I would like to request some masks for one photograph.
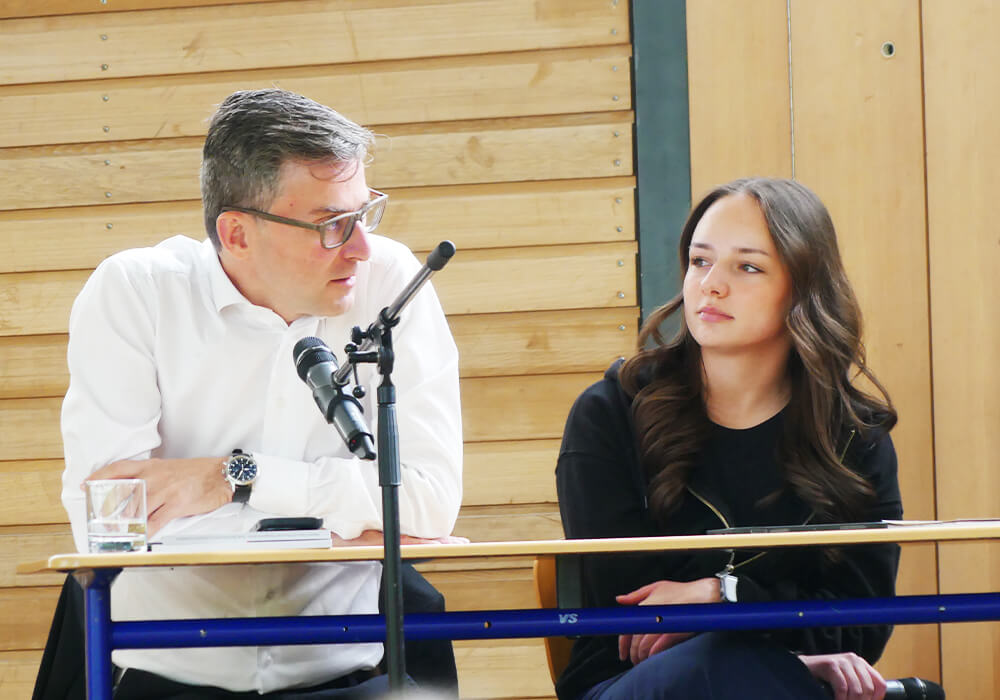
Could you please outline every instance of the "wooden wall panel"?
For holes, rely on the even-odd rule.
[[[218,5],[263,2],[271,2],[275,0],[47,0],[43,3],[33,0],[5,0],[0,6],[0,18],[17,18],[94,13],[101,13],[131,10],[188,7],[210,4]]]
[[[465,450],[463,503],[469,507],[543,503],[554,504],[556,500],[554,469],[560,441],[556,438],[468,443]],[[69,522],[60,500],[63,461],[60,457],[46,460],[13,460],[0,462],[0,493],[18,494],[0,513],[0,526],[37,525],[65,525]],[[17,549],[37,535],[43,537],[42,542],[47,543],[52,535],[47,528],[34,528],[25,536],[28,540],[7,540]],[[33,553],[23,555],[24,560],[45,558],[45,552],[28,547]],[[13,569],[6,571],[0,564],[0,588],[6,576],[14,576]],[[0,537],[22,537],[15,529],[9,532],[0,529]],[[57,533],[67,533],[66,528],[60,528]]]
[[[445,309],[450,314],[473,314],[636,305],[634,256],[636,247],[634,241],[553,247],[508,248],[468,252],[449,265],[446,272],[432,281]],[[53,334],[66,332],[71,304],[91,273],[87,269],[38,273],[12,273],[0,276],[0,336]]]
[[[469,378],[462,380],[463,420],[466,442],[540,439],[561,437],[566,416],[573,401],[583,389],[600,379],[602,372],[548,375]],[[0,399],[0,460],[58,459],[63,456],[59,427],[59,414],[62,402],[60,398]]]
[[[1000,156],[1000,136],[995,125],[1000,103],[1000,46],[995,39],[1000,31],[1000,9],[994,1],[974,0],[957,7],[937,0],[923,2],[924,66],[927,136],[927,177],[934,385],[934,417],[939,517],[1000,517],[1000,370],[996,361],[1000,343],[1000,318],[995,301],[1000,295],[1000,235],[995,219],[996,193],[1000,187],[995,165]],[[1000,683],[1000,622],[942,626],[942,660],[944,684],[950,697],[984,700],[995,697]],[[941,546],[939,575],[941,592],[1000,591],[1000,544],[950,544]]]
[[[694,201],[715,185],[748,175],[791,177],[791,137],[788,74],[788,45],[786,0],[759,0],[749,3],[738,0],[687,0],[689,112],[691,159],[691,188]]]
[[[847,271],[865,316],[865,337],[870,365],[889,391],[901,417],[892,434],[899,460],[899,477],[907,518],[928,519],[935,517],[930,382],[930,354],[922,120],[902,116],[922,113],[920,66],[920,19],[918,6],[908,0],[873,3],[856,0],[829,5],[792,1],[791,8],[792,75],[796,177],[819,194],[832,214]],[[940,677],[937,630],[934,626],[897,628],[880,668],[892,675]],[[936,564],[933,549],[907,550],[898,581],[899,590],[936,591],[927,574]],[[887,39],[895,42],[895,54],[889,59],[880,50]]]
[[[562,536],[553,471],[565,416],[579,392],[633,345],[637,323],[631,85],[628,3],[593,0],[316,0],[241,3],[233,0],[57,0],[42,7],[13,0],[0,6],[0,318],[0,491],[21,496],[0,513],[0,678],[0,697],[26,698],[62,577],[14,575],[13,564],[73,546],[59,496],[63,466],[58,421],[65,385],[65,332],[70,304],[92,269],[116,250],[153,244],[172,235],[202,236],[197,173],[207,116],[231,90],[277,85],[307,94],[372,127],[379,135],[368,181],[390,192],[392,204],[380,232],[408,244],[421,257],[444,237],[458,244],[459,257],[435,280],[460,349],[466,435],[465,495],[455,531],[476,540],[548,539]],[[540,640],[460,644],[458,656],[463,696],[551,697]],[[509,605],[532,605],[529,561],[432,568],[453,609],[478,603],[485,587]],[[324,42],[289,41],[305,25]]]
[[[0,101],[5,105],[0,117],[0,147],[136,140],[204,135],[215,106],[231,93],[251,85],[272,85],[307,95],[368,126],[508,117],[629,110],[631,95],[628,46],[612,46],[371,63],[217,73],[189,76],[163,76],[0,87]]]
[[[30,83],[263,68],[499,52],[628,42],[628,5],[596,0],[440,0],[429,10],[426,2],[403,0],[360,0],[348,4],[335,0],[304,0],[285,2],[128,12],[42,19],[0,20],[0,84]],[[304,40],[305,33],[323,40]]]
[[[401,127],[384,130],[390,138],[378,145],[366,179],[382,188],[533,180],[572,179],[585,172],[596,178],[631,175],[631,112],[479,122],[421,127],[419,131]],[[202,145],[198,136],[157,141],[16,148],[0,151],[0,210],[26,209],[107,203],[188,200],[200,197],[197,176]]]
[[[460,354],[461,377],[514,375],[604,370],[616,357],[628,355],[632,351],[638,322],[638,309],[633,306],[599,309],[587,309],[452,316],[448,319]],[[0,365],[6,369],[0,377],[0,399],[61,396],[69,384],[65,358],[67,336],[63,334],[0,337]]]
[[[37,670],[41,659],[41,651],[17,651],[15,652],[0,652],[0,689],[8,699],[31,698]]]
[[[35,525],[69,522],[60,500],[63,459],[49,460],[0,461],[0,493],[17,494],[0,512],[0,526],[13,525]],[[0,572],[0,582],[5,574]]]
[[[635,240],[634,177],[588,179],[412,188],[387,188],[391,199],[378,233],[403,242],[418,254],[432,250],[443,237],[452,239],[463,258],[468,249]],[[93,268],[107,256],[125,248],[153,245],[173,235],[186,235],[202,240],[204,228],[200,199],[156,203],[54,208],[0,212],[0,273]]]

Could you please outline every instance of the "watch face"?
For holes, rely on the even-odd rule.
[[[242,485],[250,483],[254,480],[257,474],[257,464],[250,455],[232,455],[229,461],[227,470],[230,477],[237,485]]]

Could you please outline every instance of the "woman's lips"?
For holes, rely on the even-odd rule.
[[[703,321],[710,322],[718,322],[732,320],[733,317],[717,309],[710,307],[705,307],[698,310],[697,314]]]

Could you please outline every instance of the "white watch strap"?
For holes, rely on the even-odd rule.
[[[738,577],[731,574],[719,574],[720,586],[720,596],[722,601],[734,603],[738,601],[737,596]]]

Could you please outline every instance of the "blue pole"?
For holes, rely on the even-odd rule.
[[[417,614],[405,615],[405,636],[412,639],[466,639],[513,638],[659,632],[696,632],[722,629],[751,630],[877,624],[911,624],[992,620],[1000,618],[1000,593],[984,593],[866,599],[630,607],[599,609],[536,609]],[[160,648],[312,644],[384,641],[386,623],[381,615],[366,615],[200,620],[182,620],[112,623],[110,644],[115,648]]]
[[[100,569],[76,572],[74,576],[84,591],[85,617],[85,660],[87,697],[91,700],[112,700],[112,666],[111,662],[112,640],[112,627],[110,605],[110,586],[119,573],[121,569]]]

